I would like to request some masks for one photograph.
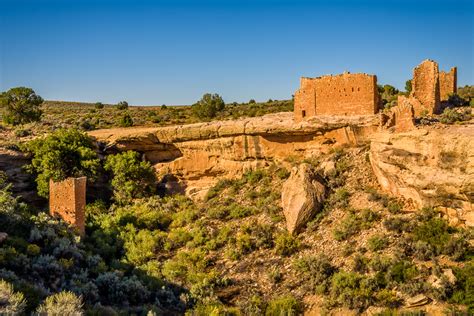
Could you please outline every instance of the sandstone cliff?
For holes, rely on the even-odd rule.
[[[368,141],[370,135],[377,130],[378,116],[336,117],[332,116],[315,118],[301,123],[294,122],[292,113],[278,113],[259,117],[228,121],[222,121],[157,128],[129,128],[100,130],[89,132],[101,145],[105,153],[128,150],[135,150],[144,154],[147,160],[152,162],[159,173],[173,175],[184,184],[188,193],[204,190],[215,182],[217,177],[236,176],[244,170],[264,165],[272,161],[290,160],[294,158],[302,159],[318,155],[323,152],[329,151],[334,144],[355,144]]]
[[[470,226],[474,226],[474,124],[465,126],[442,126],[438,129],[430,128],[420,129],[405,133],[396,134],[382,133],[375,135],[371,143],[370,157],[373,170],[382,188],[392,194],[412,200],[418,207],[429,206],[437,206],[446,212],[453,224],[464,223]]]

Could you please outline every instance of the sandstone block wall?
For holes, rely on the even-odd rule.
[[[295,108],[294,112],[296,121],[301,121],[303,118],[318,115],[343,115],[347,116],[356,115],[372,115],[378,112],[378,97],[376,76],[361,73],[357,74],[344,73],[339,75],[314,78],[301,78],[300,88],[295,94]]]
[[[449,72],[440,71],[439,75],[440,97],[441,102],[442,101],[447,101],[449,97],[450,94],[457,93],[457,67],[452,67]]]
[[[440,98],[439,75],[438,64],[434,61],[430,60],[426,60],[413,69],[412,90],[411,96],[415,98],[419,101],[419,104],[413,104],[415,113],[415,115],[419,116],[425,113],[430,114],[438,114],[440,111]]]
[[[84,234],[85,230],[85,216],[86,194],[86,185],[87,177],[81,177],[79,178],[68,178],[62,181],[56,182],[50,179],[50,197],[49,201],[50,207],[50,214],[53,216],[58,216],[68,223],[77,228],[79,233]]]

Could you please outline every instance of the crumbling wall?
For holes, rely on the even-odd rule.
[[[442,101],[447,101],[449,97],[450,94],[457,93],[457,67],[452,67],[449,72],[440,71],[439,75],[440,97],[441,102]]]
[[[380,121],[380,125],[381,129],[386,130],[392,131],[397,133],[406,132],[415,129],[414,112],[414,108],[412,104],[416,99],[403,96],[398,96],[397,103],[398,105],[392,108],[386,113],[381,113]]]
[[[420,102],[416,104],[413,104],[416,117],[425,114],[439,114],[441,110],[440,96],[439,75],[438,64],[434,61],[430,60],[426,60],[413,69],[412,92],[410,96],[415,98]]]
[[[85,216],[86,194],[86,177],[81,177],[79,178],[68,178],[62,181],[56,182],[50,179],[49,193],[50,191],[50,197],[49,201],[50,205],[50,214],[53,216],[58,216],[68,223],[75,227],[79,233],[84,234],[85,230]]]
[[[393,108],[392,111],[394,113],[395,123],[395,132],[406,132],[415,129],[414,114],[414,109],[412,105],[409,101],[409,99],[403,96],[398,96],[398,105]]]
[[[309,117],[317,115],[372,115],[378,112],[379,104],[376,76],[365,74],[355,74],[346,73],[338,75],[313,78],[301,78],[300,88],[295,94],[295,105],[294,112],[296,121],[299,121],[305,117]]]

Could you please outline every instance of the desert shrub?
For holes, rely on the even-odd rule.
[[[255,316],[260,315],[264,315],[265,310],[266,306],[266,303],[261,296],[257,295],[253,295],[250,299],[245,299],[238,302],[238,305],[240,310],[244,315]]]
[[[238,316],[241,314],[234,308],[226,307],[225,305],[219,302],[213,302],[207,303],[199,303],[191,310],[184,315],[189,316]]]
[[[119,110],[124,110],[128,109],[128,105],[129,106],[127,101],[121,101],[117,103],[116,108]]]
[[[133,151],[129,151],[119,154],[108,156],[104,165],[105,169],[113,174],[113,178],[111,182],[113,189],[115,200],[120,203],[127,203],[136,198],[146,197],[149,196],[155,192],[155,182],[156,180],[154,172],[149,162],[143,161],[140,158],[140,154]]]
[[[299,240],[295,237],[286,232],[278,234],[275,240],[275,250],[276,254],[283,256],[290,256],[296,252],[297,252],[300,246],[300,244]]]
[[[31,135],[31,130],[27,129],[19,128],[20,129],[16,129],[14,133],[15,133],[15,136],[21,138],[21,137],[25,137]]]
[[[265,316],[295,316],[301,314],[303,311],[303,307],[301,303],[294,297],[290,295],[279,297],[269,301],[265,311]]]
[[[18,315],[23,313],[25,309],[26,305],[25,299],[23,294],[19,292],[15,292],[12,284],[9,283],[2,279],[0,279],[0,314],[5,315]]]
[[[378,251],[384,249],[388,246],[388,239],[384,236],[380,235],[376,235],[368,239],[368,246],[369,250],[374,251]]]
[[[63,291],[52,295],[46,298],[43,304],[38,307],[37,313],[40,315],[60,315],[75,316],[79,316],[84,314],[83,309],[82,297],[78,296],[71,292]]]
[[[420,223],[415,227],[412,233],[414,241],[421,241],[428,245],[432,248],[435,255],[441,254],[444,250],[445,247],[451,238],[451,233],[454,231],[449,226],[446,220],[437,217],[436,213],[434,213],[428,210],[423,210],[422,216],[419,216]]]
[[[448,96],[448,100],[447,102],[449,107],[455,107],[468,106],[469,104],[469,100],[467,100],[462,97],[456,93],[453,93]]]
[[[346,240],[360,231],[360,230],[369,228],[373,222],[379,219],[380,215],[377,213],[367,209],[358,212],[356,216],[353,211],[346,215],[341,223],[339,228],[334,230],[333,233],[334,238],[338,241]]]
[[[126,234],[122,234],[124,241],[125,239],[124,246],[125,254],[128,262],[138,266],[145,263],[156,256],[156,254],[162,246],[163,240],[163,235],[158,231],[150,231],[145,229],[137,230],[131,227],[130,227],[128,232]]]
[[[134,123],[132,118],[130,114],[126,113],[121,117],[119,124],[122,127],[129,127],[133,126]]]
[[[335,306],[333,305],[345,306],[351,308],[359,309],[360,310],[369,306],[373,303],[375,286],[370,278],[365,277],[359,274],[350,272],[339,272],[333,275],[329,292],[329,304]]]
[[[44,197],[48,197],[49,187],[49,180],[59,181],[69,177],[76,177],[87,176],[89,180],[93,180],[97,175],[100,169],[100,162],[93,148],[92,140],[86,134],[75,129],[60,129],[47,136],[30,141],[24,148],[32,157],[31,163],[28,167],[29,171],[37,174],[36,181],[38,189],[38,194]]]
[[[439,119],[441,123],[448,124],[452,124],[458,122],[467,121],[471,119],[471,109],[469,108],[456,109],[446,108],[441,115]]]
[[[362,273],[366,273],[368,270],[368,265],[369,261],[368,258],[360,254],[356,254],[353,259],[353,261],[352,270],[355,272]]]
[[[391,231],[398,233],[401,233],[405,231],[409,231],[412,229],[412,225],[408,220],[401,217],[392,216],[394,217],[390,217],[383,222],[384,227],[388,230]]]
[[[415,265],[405,260],[396,260],[388,267],[386,275],[387,281],[392,282],[401,283],[405,283],[411,280],[418,275],[418,271]]]
[[[221,96],[214,94],[206,93],[199,101],[192,105],[192,108],[194,115],[202,119],[205,118],[211,118],[215,117],[218,112],[224,110],[225,104]]]
[[[96,109],[102,109],[104,108],[104,104],[100,102],[96,102],[94,105]]]
[[[331,276],[336,272],[336,268],[332,265],[329,259],[324,255],[320,255],[318,256],[308,256],[295,260],[294,265],[297,271],[301,273],[304,280],[310,283],[310,287],[320,293],[324,293],[326,290],[329,284]]]
[[[3,120],[7,123],[14,125],[23,124],[40,120],[42,113],[40,107],[44,100],[31,89],[24,87],[15,87],[0,95],[0,106],[5,108],[6,112],[3,117]]]
[[[387,207],[388,211],[392,214],[396,214],[400,212],[402,209],[402,205],[396,201],[389,201]]]
[[[280,282],[283,278],[283,276],[281,270],[277,267],[276,267],[269,269],[267,272],[268,279],[269,279],[271,283],[276,284]]]
[[[469,313],[474,313],[474,262],[470,261],[472,262],[467,263],[464,267],[460,268],[455,268],[454,271],[457,280],[454,291],[449,299],[450,302],[460,304],[467,305]]]

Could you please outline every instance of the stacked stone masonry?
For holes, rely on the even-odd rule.
[[[447,101],[450,95],[454,93],[457,93],[457,69],[456,67],[452,67],[449,72],[440,71],[439,75],[440,95],[440,100],[443,101]]]
[[[443,110],[442,105],[442,101],[447,101],[450,94],[457,92],[457,68],[453,67],[449,72],[439,72],[438,65],[435,61],[430,60],[426,60],[413,69],[412,90],[408,101],[414,107],[415,115],[420,116],[427,114],[440,114]]]
[[[300,121],[305,118],[320,115],[340,115],[344,116],[363,115],[372,115],[378,112],[379,105],[379,101],[377,89],[377,80],[375,75],[343,73],[339,75],[314,78],[301,78],[300,84],[300,88],[295,94],[295,107],[294,105],[295,120]]]
[[[56,182],[50,179],[50,197],[49,202],[51,215],[60,217],[66,222],[75,227],[80,234],[84,234],[85,230],[85,216],[86,194],[86,185],[87,177],[81,177],[79,178],[68,178],[62,181]]]

